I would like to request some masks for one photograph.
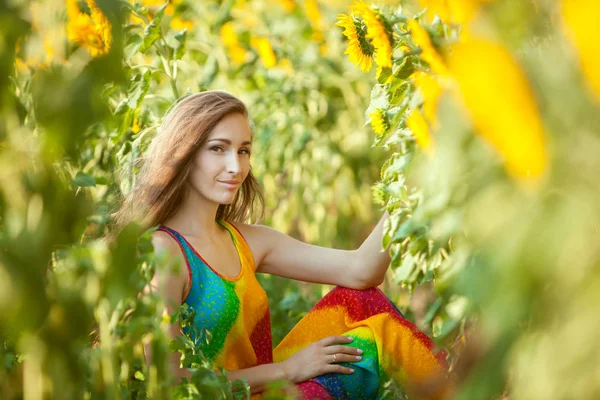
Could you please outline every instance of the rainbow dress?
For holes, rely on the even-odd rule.
[[[212,333],[208,344],[203,346],[203,352],[216,365],[228,370],[242,369],[264,364],[282,361],[311,343],[332,335],[352,336],[354,340],[347,345],[363,349],[362,360],[354,363],[339,363],[355,370],[353,374],[326,374],[296,385],[301,399],[380,399],[380,381],[392,378],[408,392],[415,395],[413,388],[435,387],[430,393],[418,392],[415,398],[442,399],[448,388],[444,379],[446,368],[444,352],[434,353],[432,340],[406,320],[392,302],[378,289],[358,290],[336,287],[325,296],[307,313],[273,351],[272,344],[270,317],[266,293],[255,277],[254,259],[247,243],[240,232],[229,222],[218,221],[230,234],[240,257],[241,270],[237,278],[224,277],[212,268],[182,235],[170,228],[161,225],[158,229],[166,232],[177,241],[186,259],[191,284],[183,301],[196,311],[194,323],[200,333],[203,327]]]

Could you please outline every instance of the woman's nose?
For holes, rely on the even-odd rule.
[[[240,163],[239,157],[237,153],[238,152],[232,152],[230,156],[227,159],[227,168],[228,172],[237,174],[238,173],[239,173],[241,168]]]

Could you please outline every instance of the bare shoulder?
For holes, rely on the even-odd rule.
[[[239,222],[230,222],[242,235],[248,244],[252,252],[257,266],[259,265],[268,250],[268,246],[272,243],[275,238],[280,232],[268,226],[255,224],[247,224]]]
[[[158,268],[151,282],[151,286],[165,297],[169,305],[171,313],[176,306],[183,302],[185,295],[185,289],[189,287],[190,283],[189,277],[182,252],[177,241],[166,232],[157,230],[152,233],[152,242],[155,254],[162,260],[161,264],[163,268]],[[162,263],[166,261],[166,265]]]
[[[166,232],[158,230],[152,232],[152,242],[156,255],[166,251],[174,256],[181,255],[181,251],[178,244],[173,237],[172,237]]]
[[[157,230],[152,233],[152,242],[154,249],[156,255],[160,257],[166,257],[168,261],[171,261],[175,263],[179,263],[179,267],[175,270],[179,273],[169,275],[177,276],[182,279],[183,282],[187,285],[188,278],[187,269],[185,265],[183,253],[177,241],[166,232]],[[168,263],[171,267],[177,264]]]

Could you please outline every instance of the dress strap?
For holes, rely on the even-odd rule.
[[[184,299],[188,296],[192,286],[192,280],[193,276],[191,267],[188,256],[188,251],[192,252],[191,251],[186,240],[177,232],[165,226],[161,225],[156,230],[162,231],[170,235],[178,244],[180,248],[184,258],[187,267],[188,273],[188,279],[187,286],[185,290]]]
[[[221,220],[216,221],[228,230],[232,237],[239,254],[242,264],[248,265],[254,274],[256,268],[254,258],[250,248],[246,240],[240,231],[231,223],[227,221]]]

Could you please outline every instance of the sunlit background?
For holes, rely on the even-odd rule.
[[[235,394],[224,376],[215,375],[196,344],[183,340],[173,347],[185,354],[184,363],[197,369],[192,379],[174,387],[168,376],[166,360],[169,348],[160,298],[137,295],[161,261],[154,259],[148,237],[132,224],[109,247],[102,239],[119,200],[134,184],[138,163],[169,105],[184,94],[210,89],[227,90],[247,103],[255,134],[252,166],[267,195],[264,223],[312,244],[350,249],[360,246],[386,208],[391,213],[383,243],[393,258],[384,289],[410,320],[448,351],[450,372],[457,383],[452,399],[600,399],[600,230],[600,3],[594,0],[432,0],[365,2],[304,0],[254,1],[14,0],[0,4],[0,346],[0,399],[244,398],[243,384]],[[278,342],[329,288],[261,276],[270,298],[274,343]],[[143,343],[152,343],[155,359],[150,367],[143,362]],[[384,398],[403,398],[399,391],[385,386]]]

